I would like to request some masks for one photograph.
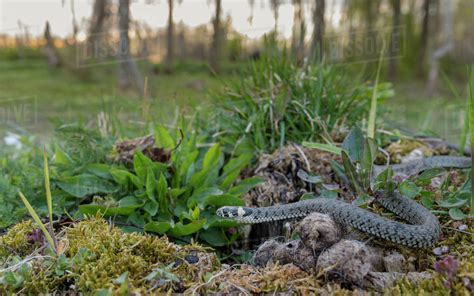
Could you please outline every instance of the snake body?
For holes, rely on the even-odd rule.
[[[320,197],[288,204],[257,208],[228,206],[219,208],[216,212],[218,216],[234,220],[240,223],[252,224],[303,217],[313,212],[328,214],[340,225],[352,227],[375,237],[391,241],[398,244],[414,248],[421,248],[431,246],[438,240],[440,233],[440,225],[438,219],[428,210],[413,200],[405,197],[396,191],[390,195],[378,190],[375,194],[375,201],[410,224],[403,223],[385,218],[366,210],[340,200]],[[393,172],[412,175],[430,168],[466,168],[471,166],[471,158],[446,156],[435,156],[392,166]],[[375,166],[373,176],[379,174],[383,168]]]

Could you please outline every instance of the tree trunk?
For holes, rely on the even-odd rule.
[[[396,70],[397,62],[396,57],[397,53],[400,49],[400,43],[401,39],[400,32],[400,19],[401,9],[400,0],[392,0],[391,2],[393,11],[393,15],[392,26],[393,26],[390,40],[389,51],[390,55],[389,66],[389,78],[393,81],[396,77]]]
[[[119,33],[120,35],[118,52],[119,62],[119,87],[122,89],[126,89],[135,88],[142,96],[144,93],[144,82],[135,63],[132,59],[130,53],[130,42],[128,33],[129,29],[129,16],[130,12],[129,8],[130,0],[119,0]]]
[[[171,73],[172,71],[172,67],[174,56],[174,29],[173,14],[173,10],[174,0],[168,0],[169,11],[168,16],[167,38],[167,54],[165,64],[165,72],[167,73]]]
[[[101,35],[103,28],[104,23],[107,14],[106,11],[107,0],[95,0],[93,8],[93,12],[90,25],[89,32],[88,41],[90,46],[94,49],[99,47],[98,41],[99,43],[102,37]]]
[[[439,63],[440,59],[450,53],[454,48],[454,43],[453,34],[454,29],[453,14],[454,16],[453,2],[449,1],[439,2],[438,5],[445,5],[440,9],[441,15],[442,25],[441,29],[443,38],[443,42],[433,53],[430,58],[430,68],[426,90],[429,97],[433,95],[435,89],[438,83],[439,77]]]
[[[45,48],[44,48],[46,56],[48,60],[48,64],[50,68],[58,68],[60,65],[60,59],[57,51],[54,45],[54,41],[51,35],[49,22],[47,20],[44,33],[44,37],[46,42]]]
[[[294,17],[294,23],[292,39],[292,48],[293,54],[296,59],[297,63],[299,64],[303,61],[304,57],[304,45],[306,30],[305,22],[304,17],[304,10],[302,0],[292,0],[295,8]]]
[[[426,56],[429,31],[430,8],[431,0],[424,0],[423,5],[423,16],[422,29],[420,37],[420,47],[418,63],[418,73],[420,76],[424,76],[424,67],[426,60]]]
[[[313,22],[314,26],[312,39],[311,50],[311,54],[312,58],[318,61],[321,61],[323,57],[323,38],[325,27],[325,23],[324,19],[325,15],[325,0],[315,0],[315,7],[313,11]]]
[[[215,14],[213,21],[213,37],[210,54],[210,67],[212,73],[219,73],[220,69],[221,49],[221,35],[222,31],[221,26],[221,14],[222,10],[221,5],[221,0],[215,0],[216,7]]]

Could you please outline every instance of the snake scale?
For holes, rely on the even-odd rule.
[[[227,206],[217,209],[217,216],[234,220],[240,223],[252,224],[303,217],[313,212],[326,213],[340,225],[352,227],[375,237],[391,241],[397,244],[415,248],[421,248],[430,246],[437,242],[441,232],[439,221],[430,211],[411,199],[405,197],[395,191],[391,196],[382,191],[375,191],[375,201],[410,224],[400,222],[388,219],[349,203],[340,200],[321,197],[288,204],[257,208]],[[435,156],[411,161],[407,163],[392,165],[393,172],[399,174],[412,175],[431,168],[466,168],[471,167],[471,158],[465,157],[443,156]],[[374,166],[373,179],[387,167],[383,166]]]

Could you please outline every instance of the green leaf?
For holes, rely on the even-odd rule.
[[[421,202],[425,208],[426,207],[427,209],[431,209],[433,206],[434,205],[432,199],[432,193],[428,191],[425,191],[421,192]]]
[[[462,220],[467,218],[469,216],[465,214],[458,208],[451,208],[450,210],[449,208],[449,213],[450,217],[454,220]]]
[[[358,175],[355,168],[346,152],[343,149],[341,153],[344,168],[347,176],[351,185],[357,194],[357,195],[361,195],[362,193],[362,189],[361,189],[359,180]]]
[[[146,181],[148,169],[153,167],[153,162],[140,151],[136,151],[134,155],[134,159],[133,163],[135,172],[136,174],[142,182],[142,183],[146,183]]]
[[[127,196],[119,201],[119,206],[115,207],[107,207],[100,205],[92,204],[80,205],[79,210],[82,214],[93,215],[99,212],[106,216],[110,216],[119,215],[128,216],[132,214],[136,209],[143,207],[144,203],[143,201],[136,198],[132,196]]]
[[[157,202],[154,200],[148,200],[145,204],[143,208],[144,210],[150,214],[150,216],[154,216],[157,214],[159,206],[158,202]]]
[[[168,184],[166,179],[164,175],[162,174],[161,174],[157,183],[157,186],[158,200],[162,203],[166,202],[166,200],[168,189]]]
[[[229,240],[228,239],[221,229],[213,227],[208,229],[204,230],[199,233],[199,238],[200,238],[205,241],[210,245],[214,247],[221,247],[229,244]]]
[[[19,195],[22,201],[35,222],[39,226],[43,233],[51,248],[55,251],[56,251],[56,245],[51,235],[46,228],[46,227],[39,217],[38,215],[29,202],[25,196],[20,192],[19,191]]]
[[[250,162],[252,158],[252,154],[243,154],[238,157],[231,160],[223,167],[223,173],[220,178],[220,188],[227,188],[239,177],[241,170],[247,166]]]
[[[432,168],[434,169],[430,169],[426,170],[422,173],[416,178],[417,183],[420,182],[423,184],[429,184],[431,181],[431,179],[441,174],[444,170],[441,168]]]
[[[100,178],[96,176],[88,174],[84,174],[76,176],[64,178],[55,183],[63,190],[73,196],[78,197],[85,197],[86,195],[102,193],[115,193],[118,189],[116,185],[112,184],[108,181]]]
[[[344,140],[342,144],[342,149],[346,151],[348,154],[351,160],[355,162],[359,162],[362,160],[364,153],[364,136],[361,130],[357,126],[352,129]]]
[[[129,186],[130,182],[138,189],[143,187],[144,185],[139,178],[135,175],[125,170],[119,169],[111,169],[110,172],[113,178],[117,184],[124,186]]]
[[[327,152],[329,152],[337,155],[341,155],[341,153],[342,149],[336,146],[327,144],[318,143],[306,142],[306,141],[302,143],[302,145],[308,148],[312,148]]]
[[[156,202],[157,198],[157,193],[156,195],[157,189],[157,182],[155,178],[155,176],[152,169],[149,167],[148,166],[146,181],[146,192],[149,199]]]
[[[187,203],[187,207],[189,208],[193,208],[198,204],[202,206],[203,209],[204,205],[204,201],[208,196],[215,195],[219,195],[224,194],[222,190],[216,187],[203,187],[194,191],[191,197],[188,199]]]
[[[438,204],[440,207],[449,208],[457,208],[461,207],[467,203],[468,201],[468,199],[463,199],[453,198],[449,198],[451,199],[443,200],[439,201]]]
[[[179,222],[172,227],[168,233],[172,236],[175,237],[180,237],[189,235],[197,232],[202,229],[206,222],[206,219],[202,219],[200,220],[196,220],[184,225],[182,222]]]
[[[147,232],[153,232],[155,233],[164,234],[172,227],[170,223],[168,222],[159,222],[153,221],[146,224],[145,223],[144,230]]]
[[[252,177],[243,180],[233,187],[228,190],[228,193],[233,195],[240,196],[244,195],[248,192],[253,188],[264,181],[263,178],[259,177]]]
[[[55,151],[54,164],[59,165],[72,165],[74,162],[70,156],[63,150],[57,145],[55,145]]]
[[[358,206],[366,205],[370,200],[372,198],[369,195],[365,194],[363,194],[356,198],[352,203],[353,205]]]
[[[154,139],[155,137],[155,145],[158,147],[166,149],[171,149],[175,147],[175,143],[173,139],[168,131],[165,127],[161,125],[157,125],[155,128]]]
[[[110,173],[111,169],[109,165],[100,163],[93,163],[86,165],[85,170],[86,172],[97,176],[105,179],[112,180],[113,178]]]
[[[312,174],[307,173],[305,170],[301,169],[299,169],[297,173],[297,176],[302,180],[305,182],[312,184],[318,184],[323,182],[322,178],[319,176]]]
[[[207,206],[209,205],[218,207],[227,206],[244,206],[245,202],[241,199],[240,198],[230,194],[224,194],[220,195],[215,195],[207,196],[204,200],[204,205]]]
[[[203,160],[202,166],[202,170],[207,172],[214,168],[218,166],[219,160],[221,156],[221,152],[220,145],[218,144],[214,144],[206,153]]]
[[[383,41],[381,50],[378,62],[378,64],[375,81],[372,95],[370,108],[369,115],[367,133],[367,137],[375,139],[376,122],[377,108],[377,101],[378,97],[377,92],[379,85],[379,80],[381,69],[383,63],[383,59],[386,43],[385,45],[385,41]]]
[[[409,180],[406,180],[399,185],[399,188],[398,188],[401,194],[411,199],[415,197],[421,192],[421,188],[417,186],[416,185],[416,184]]]

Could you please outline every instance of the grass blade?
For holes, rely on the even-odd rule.
[[[469,111],[470,115],[470,127],[471,135],[470,133],[471,141],[471,160],[472,162],[471,169],[474,165],[474,144],[473,146],[474,140],[474,134],[473,130],[474,124],[474,74],[472,68],[470,68],[469,83],[469,87],[470,107]],[[471,203],[470,214],[471,218],[474,217],[474,191],[471,191]],[[474,184],[474,175],[471,170],[471,184]]]
[[[383,56],[385,49],[385,42],[383,42],[378,62],[378,66],[372,95],[369,115],[368,124],[367,136],[370,138],[375,138],[375,123],[376,119],[377,103],[377,88],[379,80],[381,69]]]
[[[26,198],[22,193],[23,192],[19,192],[19,195],[22,201],[35,222],[36,222],[42,231],[45,236],[45,237],[52,249],[56,251],[56,247],[53,239],[51,235],[44,224],[40,219],[39,217],[31,205]]]
[[[45,187],[47,203],[48,211],[49,215],[50,229],[52,232],[53,218],[52,201],[52,197],[50,187],[50,181],[48,163],[46,149],[43,150],[44,164],[44,169]]]
[[[335,154],[340,156],[341,154],[342,149],[333,145],[319,143],[307,142],[306,141],[302,143],[302,145],[308,148],[312,148],[317,149]]]

